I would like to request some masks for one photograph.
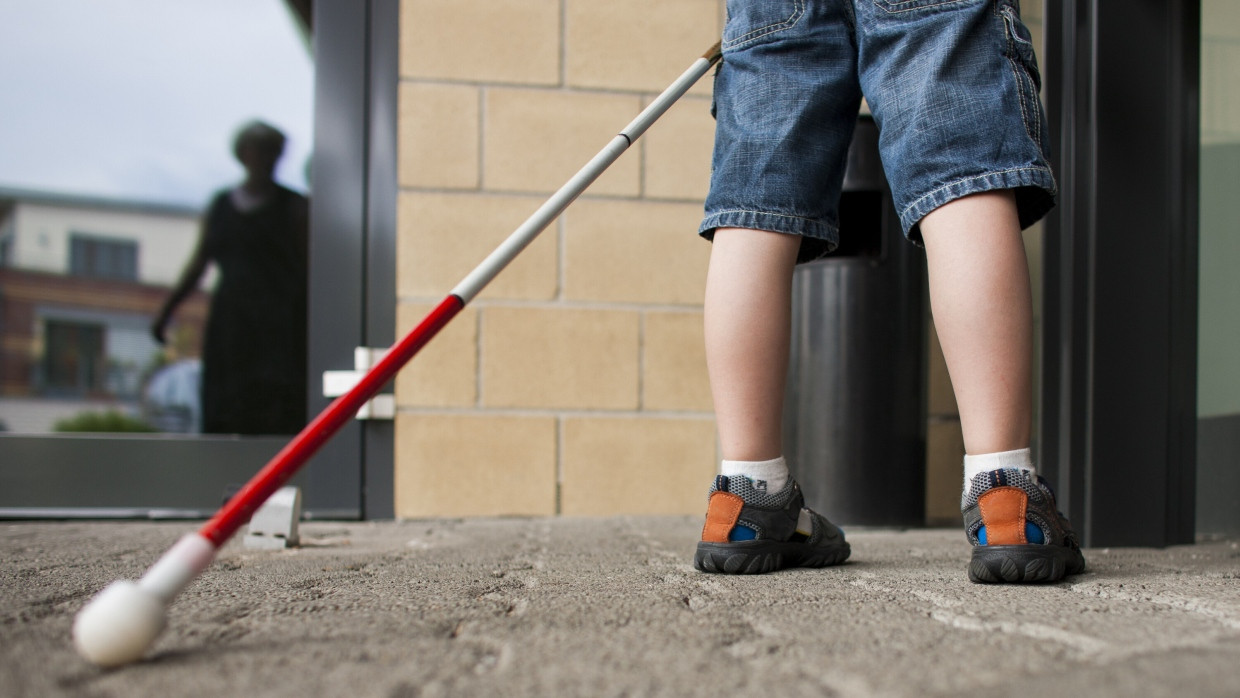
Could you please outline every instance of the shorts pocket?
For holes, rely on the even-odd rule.
[[[1031,34],[1027,27],[1020,19],[1012,8],[1005,6],[1001,11],[1007,31],[1009,44],[1014,58],[1024,67],[1033,83],[1035,92],[1040,92],[1041,86],[1041,78]]]
[[[793,28],[806,13],[806,0],[727,0],[727,21],[724,28],[722,48],[726,51],[754,44],[775,40],[780,33]]]
[[[1008,59],[1012,68],[1020,101],[1022,116],[1028,134],[1042,148],[1046,142],[1040,98],[1041,78],[1030,33],[1012,7],[1005,6],[1000,9],[1006,31]]]
[[[922,10],[952,9],[953,5],[976,4],[980,0],[873,0],[874,5],[888,13],[897,13]]]

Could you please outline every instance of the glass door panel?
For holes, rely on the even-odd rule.
[[[1208,535],[1240,533],[1240,470],[1235,467],[1240,458],[1240,362],[1236,361],[1240,338],[1240,315],[1236,311],[1240,290],[1240,214],[1234,204],[1240,192],[1240,71],[1240,4],[1230,0],[1202,0],[1200,198],[1198,416],[1198,533]]]
[[[310,379],[306,367],[308,180],[313,133],[314,60],[310,49],[308,3],[279,0],[199,0],[171,3],[159,0],[64,0],[54,3],[6,3],[0,7],[0,82],[6,89],[4,128],[0,130],[0,515],[197,515],[214,511],[229,488],[246,480],[305,423]]]

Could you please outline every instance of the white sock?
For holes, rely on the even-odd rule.
[[[782,490],[790,477],[790,473],[784,457],[781,456],[775,459],[766,461],[738,461],[722,460],[720,473],[725,476],[745,476],[753,480],[758,489],[762,489],[758,482],[765,482],[766,491],[773,494]]]
[[[1018,469],[1026,471],[1032,474],[1036,474],[1036,469],[1032,461],[1031,448],[1026,448],[1017,450],[977,455],[964,455],[964,488],[967,490],[974,476],[980,473],[994,470],[1007,469]]]

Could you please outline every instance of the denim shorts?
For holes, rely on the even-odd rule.
[[[879,127],[879,149],[893,201],[906,236],[920,243],[919,222],[931,210],[959,197],[990,190],[1014,189],[1022,229],[1041,218],[1054,204],[1056,185],[1049,163],[1045,117],[1039,97],[1040,77],[1028,28],[1020,21],[1018,0],[727,0],[728,17],[723,38],[723,60],[716,74],[713,111],[717,121],[710,190],[700,233],[709,239],[719,227],[753,228],[803,236],[801,261],[827,253],[839,242],[838,208],[848,150],[863,94]]]

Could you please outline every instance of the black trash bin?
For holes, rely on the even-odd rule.
[[[792,342],[784,427],[785,452],[804,491],[807,505],[841,524],[892,526],[923,526],[925,517],[925,252],[904,239],[879,160],[877,127],[870,117],[858,121],[850,149],[840,208],[841,247],[823,260],[801,265],[794,276]]]

